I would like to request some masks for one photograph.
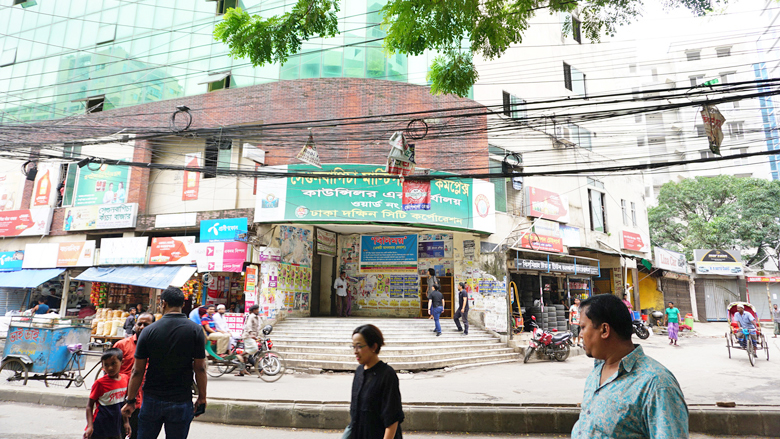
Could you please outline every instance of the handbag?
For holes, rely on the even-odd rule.
[[[353,438],[353,434],[351,424],[349,424],[345,429],[341,437],[341,439],[351,439]]]

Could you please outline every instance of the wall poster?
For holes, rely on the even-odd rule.
[[[364,272],[370,271],[377,272],[414,272],[417,268],[417,234],[411,234],[409,235],[381,235],[371,236],[365,235],[361,236],[360,266],[360,270]]]

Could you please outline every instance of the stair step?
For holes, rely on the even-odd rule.
[[[446,360],[456,358],[484,358],[485,356],[514,353],[513,349],[507,348],[493,350],[455,351],[433,355],[427,354],[404,354],[388,355],[382,349],[381,354],[382,360],[391,363],[404,363]],[[281,351],[276,351],[282,354],[286,361],[306,360],[317,361],[315,360],[347,362],[354,361],[355,358],[354,354],[325,354],[290,352]]]
[[[417,346],[383,346],[381,352],[383,356],[394,355],[407,355],[427,354],[433,356],[455,350],[463,351],[468,350],[488,350],[505,349],[506,345],[498,342],[496,339],[489,342],[482,342],[455,344],[441,346],[437,345]],[[338,355],[349,353],[349,345],[339,346],[328,346],[308,345],[288,344],[274,343],[274,350],[279,352],[324,354],[328,353]]]
[[[396,371],[405,370],[413,371],[424,370],[437,369],[462,365],[478,364],[501,361],[516,361],[520,359],[519,355],[515,353],[509,354],[502,354],[478,357],[462,357],[443,360],[439,360],[412,362],[388,362]],[[286,364],[288,368],[317,368],[326,370],[347,371],[354,371],[358,365],[354,360],[349,362],[309,360],[287,360]]]
[[[439,345],[458,345],[464,342],[464,338],[468,338],[473,342],[492,342],[499,343],[498,338],[488,337],[469,337],[435,337],[411,339],[398,339],[387,341],[385,346],[397,347],[408,346],[430,346],[434,344]],[[351,344],[351,340],[346,339],[340,340],[309,338],[271,338],[274,346],[295,344],[302,345],[327,346],[342,346],[347,347]]]

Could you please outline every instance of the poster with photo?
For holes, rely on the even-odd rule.
[[[280,226],[279,237],[281,251],[282,261],[287,263],[301,265],[310,266],[313,255],[313,242],[311,230],[290,226]]]
[[[346,271],[348,276],[357,276],[359,272],[358,264],[359,260],[360,244],[360,235],[341,236],[341,248],[339,254],[339,269]]]

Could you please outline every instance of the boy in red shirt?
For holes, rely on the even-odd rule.
[[[122,426],[130,434],[130,426],[127,418],[122,417],[121,408],[126,398],[128,379],[127,375],[120,374],[123,354],[121,350],[113,348],[106,351],[101,357],[101,363],[106,375],[97,380],[92,387],[87,408],[87,426],[83,435],[84,439],[122,439]]]

